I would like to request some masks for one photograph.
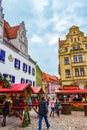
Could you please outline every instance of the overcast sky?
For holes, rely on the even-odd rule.
[[[81,32],[82,30],[87,37],[87,0],[4,0],[2,1],[3,11],[5,15],[5,20],[7,20],[10,25],[13,26],[20,24],[23,20],[24,21],[27,32],[28,44],[28,52],[32,59],[37,62],[41,70],[47,73],[58,76],[58,63],[59,65],[58,56],[58,39],[65,39],[65,37],[68,32],[70,27],[74,25],[80,27]]]

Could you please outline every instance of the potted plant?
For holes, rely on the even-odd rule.
[[[1,73],[0,74],[0,86],[7,88],[11,88],[10,82],[12,81],[6,79],[6,77],[5,79]]]

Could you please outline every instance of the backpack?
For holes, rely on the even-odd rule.
[[[47,106],[45,101],[41,101],[39,104],[39,115],[43,115],[47,114],[48,111]]]

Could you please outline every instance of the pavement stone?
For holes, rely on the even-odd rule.
[[[66,115],[60,114],[59,118],[55,113],[55,117],[50,117],[48,113],[48,119],[50,123],[51,126],[49,130],[87,130],[87,118],[84,114],[84,112],[81,112],[76,111],[72,112],[72,114],[68,115]],[[31,124],[30,123],[29,127],[19,128],[19,126],[21,123],[20,119],[19,118],[14,116],[10,117],[8,117],[8,119],[7,126],[3,127],[0,125],[0,130],[20,130],[18,129],[23,130],[38,130],[38,117],[36,113],[32,110],[31,112],[30,110]],[[43,119],[42,126],[42,130],[46,130],[46,127],[45,122]]]

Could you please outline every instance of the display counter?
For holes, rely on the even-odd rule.
[[[71,114],[71,103],[70,103],[64,102],[66,103],[61,103],[62,107],[61,114],[67,114],[65,115],[70,114]]]
[[[86,117],[87,115],[87,104],[84,104],[84,113]]]

